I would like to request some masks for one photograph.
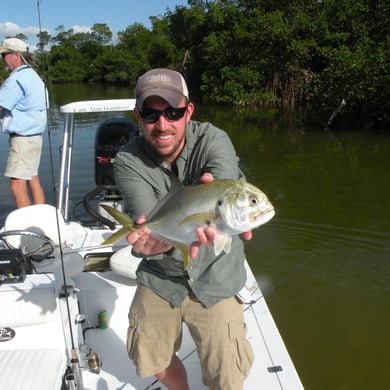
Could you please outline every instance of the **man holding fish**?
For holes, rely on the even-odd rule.
[[[137,374],[143,377],[154,375],[170,390],[189,390],[185,368],[176,354],[180,347],[182,335],[182,322],[186,323],[195,342],[200,360],[204,385],[214,390],[240,390],[253,362],[252,350],[246,338],[246,330],[243,318],[243,305],[235,295],[244,287],[246,277],[243,244],[238,235],[246,239],[252,238],[250,230],[268,221],[274,214],[273,207],[262,192],[245,181],[238,165],[238,157],[227,134],[209,123],[202,123],[191,120],[195,105],[190,101],[186,82],[180,73],[166,69],[153,69],[141,76],[136,83],[136,107],[134,112],[143,134],[134,138],[116,155],[114,166],[115,180],[125,201],[126,209],[131,218],[112,213],[123,225],[119,235],[130,233],[127,238],[133,249],[133,253],[143,258],[137,270],[138,287],[130,309],[127,346],[130,357],[137,367]]]

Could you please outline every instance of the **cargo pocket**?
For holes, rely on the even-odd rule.
[[[137,335],[138,321],[138,317],[136,313],[130,312],[128,317],[129,319],[129,324],[127,336],[127,349],[129,357],[133,360],[134,358],[134,353]]]
[[[240,319],[229,321],[228,325],[229,337],[233,350],[233,354],[234,358],[232,362],[232,368],[233,378],[237,378],[241,377],[243,381],[248,375],[250,371],[254,358],[253,352],[249,342],[246,338],[247,329],[245,323]]]

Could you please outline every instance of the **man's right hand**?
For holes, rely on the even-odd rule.
[[[140,253],[147,255],[153,255],[169,251],[172,247],[172,245],[163,242],[150,235],[150,231],[147,226],[143,226],[130,233],[127,237],[127,241],[132,245],[135,252]],[[145,223],[147,219],[144,214],[137,219],[136,224],[141,225]]]

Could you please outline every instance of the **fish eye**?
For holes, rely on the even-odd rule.
[[[223,200],[222,199],[218,199],[217,204],[219,206],[221,206],[223,204]]]
[[[250,199],[250,203],[253,205],[257,205],[258,201],[259,200],[255,197],[254,197]]]

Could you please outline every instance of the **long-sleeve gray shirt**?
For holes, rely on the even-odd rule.
[[[195,260],[190,259],[188,270],[184,269],[181,253],[175,249],[165,254],[150,256],[142,261],[137,271],[137,278],[139,282],[153,290],[157,294],[171,302],[175,306],[179,306],[190,290],[207,308],[226,298],[232,296],[242,288],[246,279],[244,260],[243,244],[238,236],[234,236],[231,252],[215,256],[213,248],[202,246]],[[119,151],[114,161],[114,172],[115,180],[124,199],[127,211],[133,219],[150,212],[159,200],[167,194],[171,184],[169,176],[165,170],[169,167],[149,145],[142,135],[134,138]],[[198,184],[202,175],[207,172],[211,173],[215,179],[238,179],[243,177],[238,165],[238,158],[228,135],[223,131],[208,123],[190,121],[186,128],[186,143],[176,163],[179,180],[185,185]]]

